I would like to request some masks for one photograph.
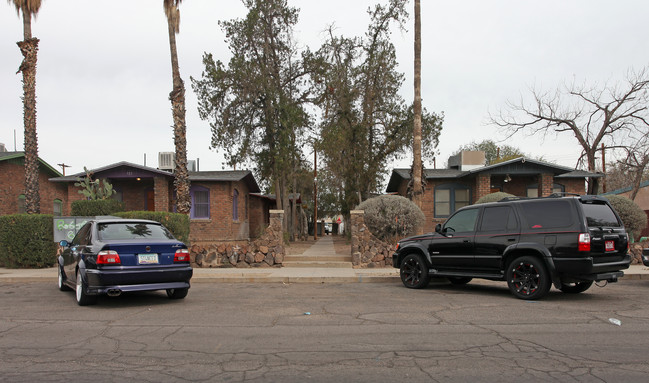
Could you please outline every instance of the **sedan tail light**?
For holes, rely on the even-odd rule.
[[[116,251],[112,250],[103,250],[98,253],[97,258],[97,264],[112,265],[116,265],[121,264],[121,261],[119,255]]]
[[[187,263],[190,261],[190,257],[189,250],[187,249],[179,249],[175,251],[174,259],[174,263]]]
[[[591,251],[591,241],[590,234],[588,233],[581,233],[579,234],[578,245],[578,251],[588,252]]]

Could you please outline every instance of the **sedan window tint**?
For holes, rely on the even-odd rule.
[[[128,223],[107,223],[99,224],[97,228],[99,240],[122,240],[145,239],[174,239],[173,235],[166,229],[160,225],[146,223],[132,222]]]

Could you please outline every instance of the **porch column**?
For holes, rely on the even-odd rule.
[[[475,194],[472,202],[475,203],[479,199],[484,196],[491,193],[491,178],[490,174],[481,174],[483,173],[477,175],[476,182]]]
[[[154,179],[154,211],[170,211],[169,206],[169,183],[166,177],[160,177],[156,176]]]
[[[548,196],[552,194],[553,185],[554,183],[554,179],[553,174],[544,173],[539,175],[538,192],[539,197],[544,197]]]

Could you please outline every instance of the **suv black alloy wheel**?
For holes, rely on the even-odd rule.
[[[428,268],[426,263],[419,254],[409,254],[404,259],[401,265],[400,272],[401,279],[406,287],[416,289],[424,288],[428,285],[430,278],[428,274]]]

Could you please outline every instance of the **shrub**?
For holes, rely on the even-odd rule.
[[[366,200],[357,206],[357,209],[364,211],[364,216],[365,224],[374,235],[382,240],[391,241],[398,237],[404,237],[416,234],[424,223],[425,217],[423,213],[419,207],[411,201],[404,197],[393,195],[384,195]]]
[[[113,199],[107,199],[103,200],[81,200],[72,202],[71,207],[71,216],[92,216],[113,215],[117,212],[124,211],[124,203]]]
[[[605,197],[607,198],[622,220],[627,232],[635,238],[639,238],[641,233],[647,226],[647,216],[643,210],[633,201],[626,197],[617,195],[610,195]]]
[[[119,217],[133,219],[142,219],[156,221],[162,224],[179,240],[189,245],[190,220],[188,215],[168,212],[142,211],[129,211],[114,213],[112,215]]]
[[[505,198],[512,197],[516,197],[512,194],[501,192],[496,192],[494,193],[488,194],[478,199],[475,204],[479,204],[493,202],[497,202]]]
[[[0,216],[0,264],[8,268],[39,268],[50,267],[55,264],[57,247],[53,238],[53,216],[41,214],[17,214]]]

